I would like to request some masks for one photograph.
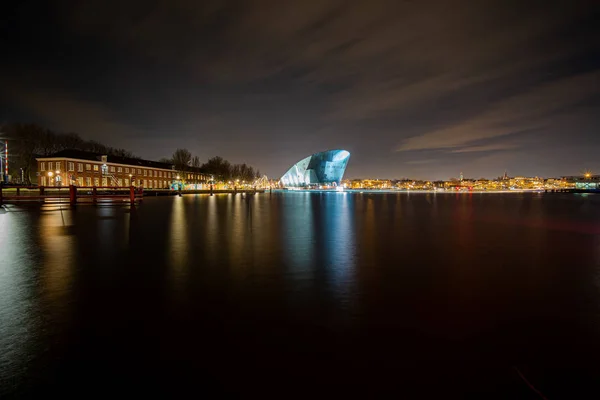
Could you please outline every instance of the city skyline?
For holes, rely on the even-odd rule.
[[[513,175],[555,177],[600,170],[596,90],[600,68],[600,39],[595,2],[526,4],[519,2],[434,2],[430,4],[384,1],[362,2],[323,1],[315,4],[251,1],[245,3],[212,1],[202,2],[150,2],[65,2],[41,5],[27,1],[9,5],[2,27],[6,41],[4,62],[0,69],[0,123],[35,122],[58,131],[77,132],[87,139],[101,139],[109,145],[129,149],[142,158],[158,160],[181,146],[206,159],[216,155],[254,165],[273,179],[282,175],[293,161],[325,149],[345,148],[353,155],[344,178],[378,177],[446,180],[463,172],[465,176],[495,178],[507,170]]]

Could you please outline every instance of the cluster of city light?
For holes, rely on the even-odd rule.
[[[562,178],[518,177],[503,177],[496,179],[452,179],[447,181],[403,180],[375,179],[356,179],[343,181],[344,186],[353,189],[392,190],[446,190],[489,191],[512,190],[555,190],[576,188],[576,179]],[[588,181],[594,177],[590,172],[586,172],[582,177]]]

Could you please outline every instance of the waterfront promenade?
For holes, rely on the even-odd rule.
[[[52,187],[28,186],[10,186],[6,187],[0,187],[0,205],[6,203],[67,202],[73,205],[77,203],[116,202],[128,202],[132,204],[142,201],[144,197],[173,196],[191,194],[221,194],[225,193],[236,194],[243,194],[264,193],[266,189],[198,189],[182,190],[160,189],[149,189],[143,190],[133,187],[78,187],[74,186]]]

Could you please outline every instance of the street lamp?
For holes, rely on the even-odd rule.
[[[586,179],[589,179],[591,177],[591,173],[587,172],[588,173],[584,173],[586,174],[584,175]]]

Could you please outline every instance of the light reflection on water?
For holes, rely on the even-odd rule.
[[[186,206],[183,197],[174,197],[171,213],[169,232],[170,232],[168,249],[169,263],[171,266],[171,273],[176,282],[185,279],[185,270],[188,265],[188,256],[189,250],[188,245],[189,237],[187,231],[188,224],[186,217]]]
[[[33,262],[35,258],[21,243],[24,239],[34,241],[35,232],[28,232],[27,214],[7,212],[0,215],[0,370],[0,377],[9,381],[15,379],[25,371],[28,359],[28,346],[33,338],[38,316],[35,293],[37,284]]]
[[[381,366],[375,353],[408,364],[424,359],[433,360],[441,354],[476,358],[482,354],[506,362],[502,357],[541,356],[552,346],[556,358],[568,362],[570,355],[595,354],[594,340],[600,328],[600,252],[597,225],[600,201],[594,197],[523,195],[424,194],[296,193],[280,194],[192,196],[147,199],[138,208],[80,206],[76,209],[49,207],[0,213],[0,374],[15,383],[10,387],[28,388],[35,379],[48,379],[58,369],[57,388],[63,388],[74,379],[86,379],[86,368],[101,365],[106,383],[117,375],[125,383],[136,370],[160,375],[181,364],[182,370],[196,372],[197,365],[244,362],[250,375],[256,363],[267,369],[286,364],[286,359],[326,359],[334,369],[348,373],[361,368]],[[336,343],[352,343],[346,349]]]

